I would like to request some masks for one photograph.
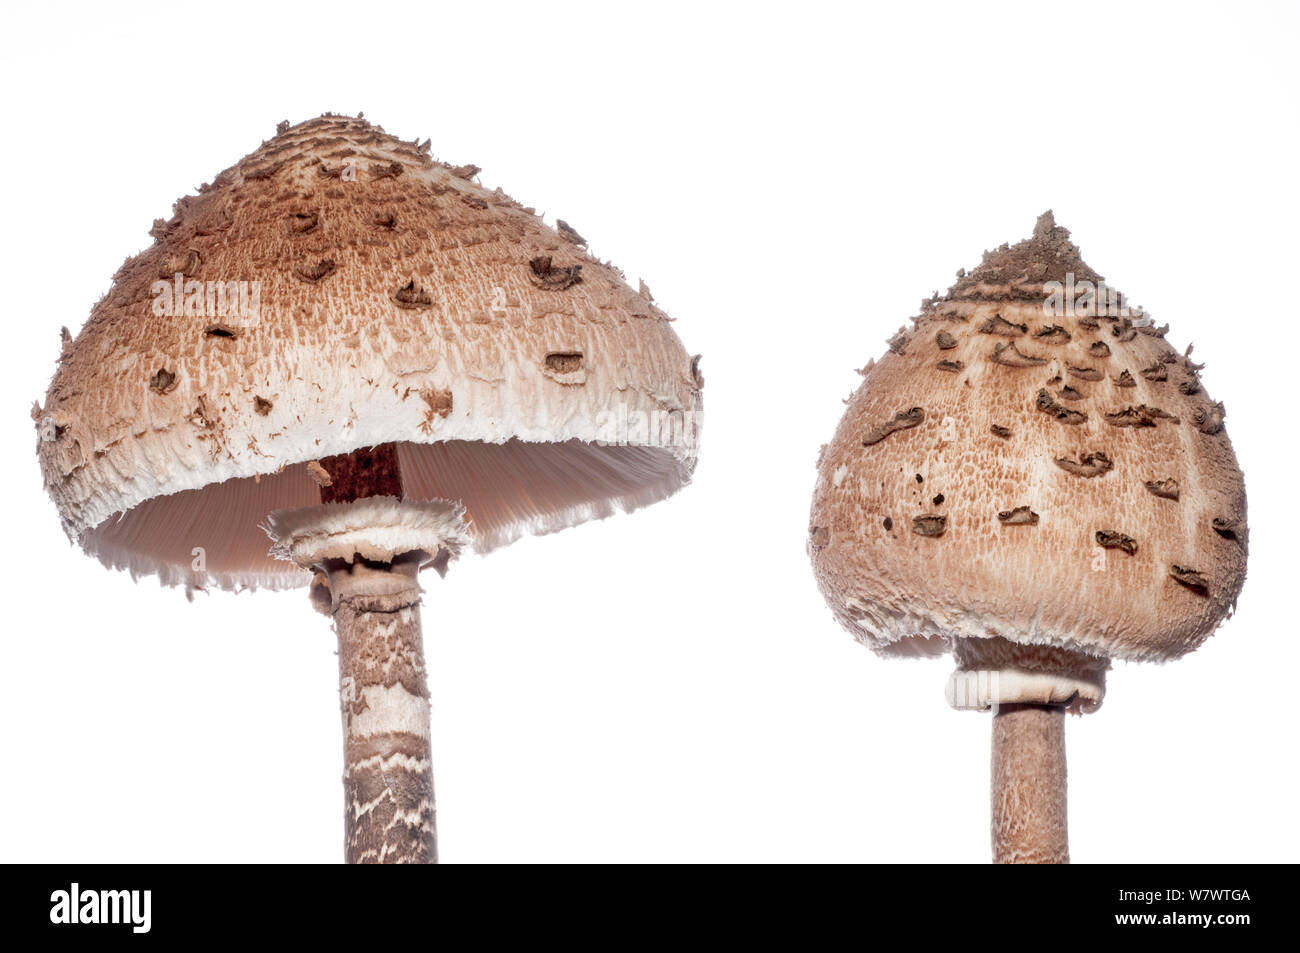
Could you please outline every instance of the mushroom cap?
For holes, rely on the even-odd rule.
[[[290,127],[176,205],[171,220],[154,222],[152,247],[126,260],[75,341],[68,336],[43,407],[34,407],[42,476],[70,537],[109,566],[156,574],[167,584],[226,587],[307,585],[309,574],[268,554],[269,541],[259,525],[270,511],[320,504],[318,459],[395,442],[406,501],[455,500],[464,505],[473,544],[481,553],[530,533],[543,533],[661,500],[687,483],[695,465],[702,382],[698,368],[647,291],[633,292],[617,269],[590,256],[576,230],[552,231],[534,211],[473,181],[477,166],[453,167],[357,118],[327,115]]]
[[[1223,424],[1223,407],[1209,399],[1189,357],[1175,353],[1141,310],[1129,310],[1122,296],[1088,306],[1077,297],[1084,281],[1100,282],[1048,211],[1027,241],[991,252],[943,296],[927,300],[913,325],[891,340],[889,353],[867,367],[831,442],[821,449],[807,546],[820,589],[837,618],[858,640],[885,655],[941,655],[964,639],[1000,638],[1016,644],[1058,647],[1083,656],[1145,660],[1172,659],[1197,647],[1235,605],[1246,571],[1246,501],[1243,478]]]

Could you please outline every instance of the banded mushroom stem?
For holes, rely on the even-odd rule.
[[[1065,708],[1058,705],[1006,703],[997,706],[993,715],[991,785],[993,862],[1000,863],[1069,864],[1067,820],[1067,778],[1064,730]]]
[[[437,863],[436,818],[430,740],[430,708],[420,620],[418,575],[421,553],[410,553],[388,562],[330,560],[322,567],[329,581],[331,611],[338,639],[340,698],[344,736],[345,858],[346,863]],[[321,503],[346,503],[373,496],[403,497],[396,445],[386,444],[320,460],[331,481],[321,488]]]
[[[389,563],[331,560],[327,565],[338,644],[341,707],[344,738],[345,858],[346,863],[437,863],[436,820],[430,741],[430,709],[419,612],[418,557],[406,556]]]

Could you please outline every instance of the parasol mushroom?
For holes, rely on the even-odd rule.
[[[1101,704],[1110,660],[1164,661],[1196,649],[1234,608],[1246,570],[1246,503],[1243,479],[1223,424],[1224,407],[1208,398],[1190,354],[1176,354],[1146,314],[1106,287],[1048,211],[1038,221],[1031,239],[992,251],[944,295],[925,300],[920,315],[890,341],[890,353],[868,365],[831,442],[821,450],[807,546],[820,589],[839,622],[861,642],[886,657],[953,655],[956,663],[946,698],[957,709],[993,710],[992,851],[997,862],[1068,862],[1064,714],[1093,712]]]
[[[193,589],[309,586],[314,605],[331,616],[337,633],[345,743],[345,858],[350,862],[434,862],[436,855],[428,696],[419,620],[420,568],[443,572],[468,544],[480,552],[664,499],[687,483],[695,464],[703,378],[648,292],[631,291],[618,270],[592,256],[573,227],[550,230],[532,210],[473,181],[479,168],[436,162],[424,145],[399,140],[363,120],[329,114],[297,125],[280,124],[275,137],[176,205],[172,218],[154,222],[152,247],[126,261],[75,341],[68,336],[44,404],[34,407],[41,469],[68,535],[107,566]]]

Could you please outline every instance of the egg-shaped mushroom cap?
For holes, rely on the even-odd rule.
[[[68,336],[44,404],[34,407],[42,474],[69,536],[110,566],[159,575],[164,583],[222,587],[306,585],[309,574],[268,554],[269,541],[259,525],[270,512],[320,503],[317,460],[377,445],[396,443],[405,499],[461,501],[478,551],[661,500],[687,483],[695,465],[702,382],[698,368],[645,288],[633,292],[617,269],[591,256],[574,228],[549,229],[534,211],[476,183],[477,168],[434,162],[424,145],[401,141],[359,118],[328,115],[290,127],[176,205],[171,220],[154,222],[152,247],[126,261],[74,341]]]
[[[819,457],[808,547],[819,587],[837,618],[856,638],[885,655],[943,654],[959,639],[999,637],[1017,643],[1059,647],[1092,656],[1136,660],[1171,659],[1197,647],[1234,606],[1246,571],[1246,502],[1243,478],[1223,423],[1223,408],[1208,397],[1191,358],[1175,352],[1147,316],[1107,290],[1048,212],[1028,240],[992,251],[942,297],[931,298],[880,361],[870,364],[833,437]],[[1088,284],[1101,291],[1087,303]]]

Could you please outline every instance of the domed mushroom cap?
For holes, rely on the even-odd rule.
[[[1198,646],[1234,606],[1246,569],[1246,503],[1243,480],[1223,423],[1223,406],[1212,401],[1198,378],[1199,365],[1174,351],[1142,312],[1127,313],[1123,297],[1080,299],[1099,279],[1047,212],[1029,240],[993,252],[942,297],[928,300],[911,328],[894,337],[884,358],[869,365],[832,440],[821,453],[811,515],[809,551],[820,588],[840,622],[861,641],[885,655],[938,655],[966,638],[1055,647],[1088,656],[1142,660],[1174,658]],[[1038,664],[1022,652],[1019,677]],[[1086,681],[1099,674],[1080,670],[1072,675]]]
[[[664,498],[686,484],[693,469],[702,380],[664,313],[611,266],[591,257],[576,230],[547,228],[533,210],[473,182],[476,166],[451,167],[360,119],[329,115],[290,127],[176,205],[172,219],[153,225],[154,246],[126,261],[75,341],[67,340],[43,408],[35,407],[42,474],[70,536],[109,565],[161,576],[166,583],[282,586],[306,584],[309,575],[268,555],[269,542],[259,525],[269,512],[319,503],[320,458],[395,442],[407,500],[460,500],[479,551]]]

